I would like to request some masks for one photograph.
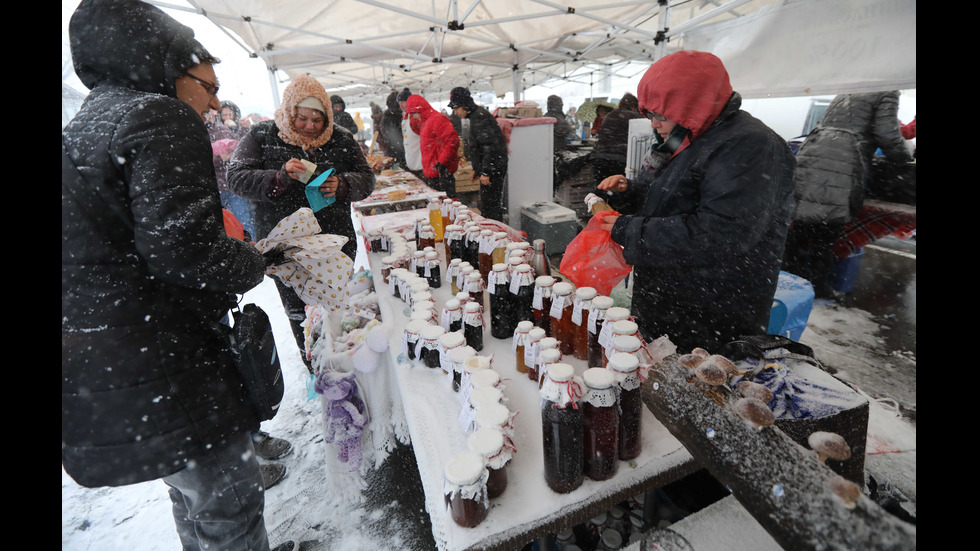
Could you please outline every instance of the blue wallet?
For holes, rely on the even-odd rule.
[[[316,212],[332,204],[336,201],[336,196],[324,197],[319,188],[327,178],[335,172],[335,169],[331,168],[324,172],[310,183],[306,185],[305,190],[308,201],[313,211]]]

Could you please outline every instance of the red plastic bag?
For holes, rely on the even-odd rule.
[[[619,214],[611,210],[598,212],[580,233],[571,241],[566,249],[560,264],[560,272],[569,278],[576,287],[594,287],[599,294],[608,296],[612,289],[630,273],[632,267],[624,260],[621,246],[612,240],[610,232],[599,228],[606,216]]]

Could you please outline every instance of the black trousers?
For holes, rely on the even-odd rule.
[[[805,223],[795,222],[788,231],[782,270],[809,280],[812,284],[816,298],[832,298],[829,279],[832,268],[837,261],[834,251],[834,245],[844,234],[844,224],[835,222],[831,223],[820,222],[814,223]]]

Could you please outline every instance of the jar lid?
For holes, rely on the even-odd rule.
[[[456,309],[460,307],[460,303],[459,299],[453,298],[447,300],[444,306],[446,309],[451,310]]]
[[[493,234],[493,231],[489,229],[482,229],[480,232],[481,236],[488,236]]]
[[[397,268],[393,268],[388,276],[392,277],[392,276],[397,278],[403,276],[401,275],[409,272],[409,270],[408,269],[401,267]]]
[[[518,272],[524,273],[527,272],[531,272],[532,269],[530,265],[526,263],[522,263],[518,265],[517,265],[515,269]]]
[[[469,400],[475,409],[479,410],[489,405],[501,403],[503,395],[499,388],[491,386],[484,386],[473,389],[469,396]],[[481,370],[476,373],[486,372],[490,370]]]
[[[609,369],[596,367],[587,369],[583,374],[583,382],[589,387],[595,389],[603,389],[611,387],[615,382],[615,376]]]
[[[500,377],[499,373],[492,369],[486,368],[488,369],[480,369],[474,372],[470,376],[470,382],[474,388],[487,387],[496,387],[500,380]]]
[[[553,337],[545,337],[540,339],[539,348],[543,351],[547,349],[557,348],[559,344],[558,340]]]
[[[533,340],[538,340],[546,337],[547,332],[543,328],[537,327],[533,327],[529,332],[529,338]]]
[[[560,350],[557,348],[548,348],[540,352],[540,359],[542,363],[555,363],[559,361],[562,356]]]
[[[516,248],[525,249],[527,249],[531,247],[531,243],[523,241],[519,241],[521,242],[517,242]]]
[[[476,483],[482,477],[485,470],[485,458],[478,453],[468,450],[455,453],[446,464],[445,473],[446,480],[452,484],[461,485],[468,485]]]
[[[469,300],[470,296],[468,291],[461,291],[454,296],[459,300],[461,304]]]
[[[613,348],[618,351],[631,353],[637,351],[642,346],[642,342],[636,337],[632,335],[618,335],[613,338]]]
[[[596,297],[597,293],[597,289],[590,287],[580,287],[575,290],[575,294],[576,298],[583,300],[590,300]]]
[[[515,252],[510,255],[507,260],[507,264],[512,266],[516,270],[520,270],[521,266],[526,264],[524,255],[519,252]],[[530,268],[529,264],[528,266],[529,270]]]
[[[481,279],[482,277],[479,271],[475,270],[473,270],[466,274],[466,278],[473,280]]]
[[[419,310],[413,310],[410,316],[410,321],[422,321],[428,323],[432,318],[432,310],[428,309],[421,309]]]
[[[458,224],[448,224],[445,229],[449,231],[457,231],[462,229],[462,226]]]
[[[424,257],[425,253],[425,251],[423,250],[417,250],[413,251],[412,255],[416,257]]]
[[[427,246],[422,249],[424,253],[432,252],[435,251],[434,247],[430,246]]]
[[[462,259],[457,257],[450,260],[449,265],[459,265],[462,263]]]
[[[602,542],[608,549],[618,549],[622,544],[622,535],[617,530],[609,528],[603,531],[601,537]]]
[[[550,286],[555,284],[555,278],[551,276],[543,275],[535,278],[535,286]]]
[[[499,403],[497,404],[490,404],[477,410],[475,416],[475,421],[480,428],[491,427],[503,427],[510,419],[510,410],[504,405]]]
[[[406,323],[405,327],[405,331],[412,333],[420,333],[423,329],[429,325],[428,320],[417,319],[413,319]]]
[[[476,355],[477,351],[471,346],[460,346],[449,351],[449,359],[454,363],[464,363],[469,358]]]
[[[549,366],[548,371],[548,377],[555,382],[563,382],[571,380],[574,375],[574,368],[570,365],[566,363],[556,363]]]
[[[475,355],[464,360],[463,369],[471,373],[479,370],[488,369],[490,366],[490,359],[484,356]]]
[[[382,263],[390,264],[394,263],[398,260],[396,256],[392,255],[388,255],[381,258]]]
[[[606,296],[602,295],[599,295],[592,299],[592,304],[594,309],[605,310],[609,308],[613,307],[614,301],[611,297]]]
[[[431,224],[423,224],[421,227],[423,231],[434,231],[433,225],[432,227]]]
[[[607,309],[606,315],[606,319],[611,321],[624,320],[628,319],[630,315],[629,309],[622,307],[611,307]]]
[[[500,272],[507,271],[508,267],[507,264],[503,263],[494,263],[492,269],[496,272]]]
[[[521,320],[517,325],[517,331],[524,332],[529,332],[534,326],[532,321],[526,320]]]
[[[634,371],[638,368],[639,362],[638,358],[632,354],[622,352],[618,352],[611,355],[608,359],[608,368],[620,373],[630,373]]]
[[[481,304],[475,301],[468,301],[464,307],[464,311],[468,313],[474,313],[478,311],[482,308]],[[478,276],[479,278],[479,274],[475,274]]]
[[[435,251],[432,251],[425,253],[425,257],[427,260],[436,259],[438,258],[438,253]]]
[[[417,292],[414,286],[412,288],[412,301],[413,305],[419,302],[432,301],[432,294],[427,290],[418,290]]]
[[[499,231],[497,232],[493,232],[494,237],[498,239],[500,239],[507,238],[508,234],[508,233],[503,231]]]
[[[501,451],[504,444],[504,436],[501,430],[491,427],[487,427],[479,429],[471,434],[468,439],[468,444],[469,450],[477,453],[486,458],[492,457]]]
[[[442,336],[446,331],[442,326],[431,324],[421,330],[421,335],[423,338],[435,340]]]
[[[416,273],[414,279],[410,285],[410,290],[414,293],[417,291],[428,291],[429,287],[428,282],[424,278],[420,278]]]
[[[570,283],[562,281],[554,284],[553,288],[553,292],[558,295],[570,295],[573,291],[573,285]]]
[[[458,332],[448,332],[439,337],[439,341],[444,347],[451,348],[462,345],[465,341],[465,338],[462,333]]]
[[[613,322],[612,329],[613,333],[621,335],[635,335],[638,330],[638,325],[632,321],[623,319]]]

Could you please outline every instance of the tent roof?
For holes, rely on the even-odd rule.
[[[774,12],[787,12],[786,5],[798,6],[797,14],[807,14],[807,26],[783,40],[795,41],[803,34],[821,29],[821,21],[813,21],[814,13],[821,15],[832,38],[845,35],[856,17],[879,32],[911,34],[911,81],[914,88],[915,0],[820,0],[817,10],[815,0],[557,0],[329,0],[296,2],[291,0],[189,0],[196,10],[224,29],[252,55],[291,78],[309,72],[331,92],[341,94],[349,103],[355,99],[382,102],[389,92],[407,87],[437,100],[448,98],[449,89],[463,85],[475,92],[503,93],[558,79],[588,81],[595,70],[634,76],[660,57],[678,49],[699,49],[716,52],[730,69],[736,53],[725,54],[726,36],[753,37],[741,50],[760,56],[759,37],[772,33]],[[894,25],[894,18],[874,16],[841,16],[842,10],[853,10],[856,4],[887,5],[900,12],[901,28],[888,31],[883,25]],[[779,55],[798,66],[800,60],[785,50],[765,53]],[[803,95],[803,87],[794,85],[787,95]],[[756,30],[761,19],[768,25],[766,32]]]

